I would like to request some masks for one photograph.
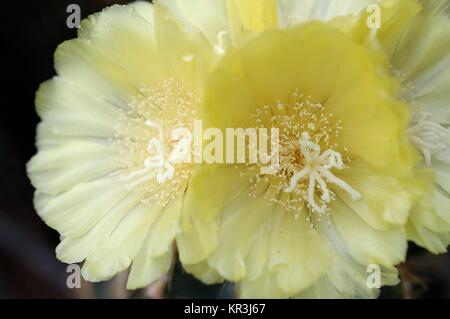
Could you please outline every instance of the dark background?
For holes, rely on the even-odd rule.
[[[81,8],[82,18],[105,7],[114,3],[124,3],[128,1],[87,0],[67,1],[63,0],[45,1],[32,1],[3,1],[1,7],[1,53],[2,71],[0,75],[1,82],[0,131],[0,298],[145,298],[150,296],[147,290],[128,292],[124,289],[125,275],[118,276],[115,280],[99,284],[82,283],[82,289],[68,289],[66,285],[66,266],[55,259],[54,249],[58,242],[58,234],[43,223],[34,211],[32,201],[33,190],[25,173],[25,164],[35,152],[34,142],[35,130],[38,119],[34,109],[34,95],[40,83],[54,76],[53,53],[59,43],[76,36],[76,29],[69,29],[66,25],[67,16],[66,9],[70,3],[77,3]],[[450,298],[450,260],[449,255],[434,256],[414,246],[410,248],[410,256],[406,264],[400,266],[403,281],[402,285],[383,289],[382,298]],[[165,296],[173,298],[188,297],[231,297],[231,285],[217,286],[204,286],[186,274],[176,265],[173,279]]]

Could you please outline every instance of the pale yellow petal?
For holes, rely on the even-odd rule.
[[[392,225],[402,226],[406,223],[411,207],[424,189],[421,184],[410,178],[404,179],[379,173],[375,169],[369,165],[353,161],[351,169],[339,175],[357,190],[362,196],[361,200],[353,201],[346,193],[339,189],[334,190],[345,203],[368,224],[377,229],[382,230],[388,229]]]
[[[94,180],[113,172],[117,165],[111,160],[115,155],[110,146],[103,143],[83,140],[73,140],[67,139],[66,142],[59,147],[42,150],[35,155],[27,164],[27,171],[34,187],[45,193],[55,195],[67,191],[77,184]]]
[[[101,248],[100,243],[108,236],[112,233],[119,223],[131,210],[140,205],[141,200],[141,196],[131,191],[126,197],[119,202],[113,207],[91,228],[85,234],[77,236],[67,236],[62,238],[61,243],[57,246],[56,251],[57,257],[62,261],[68,263],[75,263],[82,262],[90,253],[99,253]]]
[[[134,259],[131,268],[130,277],[126,287],[134,289],[148,285],[155,280],[168,271],[171,264],[173,253],[173,244],[176,236],[180,229],[179,224],[181,211],[182,195],[172,201],[162,210],[157,219],[149,227],[147,236],[144,243]]]
[[[211,267],[205,262],[202,262],[198,264],[187,265],[183,265],[183,267],[186,271],[187,272],[191,274],[204,283],[209,285],[212,284],[216,284],[221,283],[225,280],[224,279],[215,269]]]
[[[275,0],[228,0],[226,2],[228,14],[228,21],[231,34],[230,36],[235,46],[240,46],[250,39],[252,35],[277,27],[278,23],[278,2]]]
[[[216,43],[217,45],[219,31],[228,31],[226,4],[226,0],[217,0],[213,1],[207,0],[159,0],[158,2],[168,8],[176,18],[183,22],[185,28],[191,31],[196,29],[202,33],[211,43]]]
[[[148,204],[142,203],[129,211],[120,221],[110,234],[106,234],[99,243],[98,248],[87,256],[82,269],[82,274],[85,279],[89,281],[99,281],[108,279],[129,267],[141,248],[150,227],[160,214],[162,208],[157,205],[152,206]]]
[[[155,35],[158,47],[160,52],[164,52],[159,63],[164,66],[169,77],[174,78],[181,82],[187,88],[200,95],[203,89],[205,79],[206,75],[210,72],[219,57],[214,52],[213,45],[199,32],[195,30],[185,30],[181,24],[172,13],[163,5],[157,3],[154,8],[155,30]]]
[[[296,298],[327,298],[376,298],[379,293],[379,289],[368,285],[374,282],[369,282],[370,276],[375,269],[369,268],[375,266],[379,272],[380,286],[398,284],[398,273],[396,268],[379,265],[362,264],[355,259],[350,253],[346,242],[333,221],[333,216],[334,212],[332,212],[329,217],[325,217],[315,223],[317,230],[329,245],[332,256],[331,266],[325,275],[313,285],[296,296]]]
[[[129,289],[137,289],[145,287],[157,280],[166,275],[169,270],[172,263],[173,255],[171,251],[168,251],[162,255],[155,257],[146,257],[144,260],[139,253],[133,262],[127,283],[126,288]]]
[[[293,295],[310,286],[323,275],[326,273],[330,266],[331,260],[329,247],[322,239],[319,234],[303,216],[296,218],[291,214],[283,214],[278,210],[275,223],[272,226],[273,228],[271,240],[271,255],[269,265],[269,269],[277,272],[277,282],[281,289],[290,295]]]
[[[242,248],[237,245],[235,249],[240,249],[240,254],[246,251],[245,265],[239,266],[246,271],[239,285],[239,290],[243,298],[283,298],[293,296],[310,287],[329,270],[331,259],[331,252],[316,230],[312,228],[310,224],[302,214],[298,219],[282,208],[268,205],[264,210],[260,208],[257,212],[265,222],[253,235],[251,247],[246,253],[247,243],[242,243]],[[221,269],[232,269],[233,262],[239,262],[239,254],[234,255],[221,252],[217,252],[223,255]],[[225,256],[230,256],[230,260],[226,260]]]
[[[85,234],[107,214],[109,210],[122,200],[129,192],[126,188],[113,177],[103,178],[88,182],[80,183],[64,193],[54,196],[37,191],[35,195],[35,206],[38,213],[43,220],[51,227],[55,229],[64,237],[68,236],[75,237]]]
[[[375,264],[389,268],[393,268],[397,264],[405,260],[407,245],[406,235],[403,227],[398,227],[392,226],[391,228],[381,231],[373,228],[360,218],[353,210],[340,200],[336,200],[331,206],[332,216],[338,230],[342,237],[351,256],[361,264],[367,266],[371,264]]]
[[[57,134],[62,136],[81,137],[109,138],[114,136],[115,132],[114,127],[118,124],[119,110],[107,97],[89,88],[84,88],[82,84],[77,84],[60,77],[54,77],[53,79],[43,83],[37,92],[35,102],[37,111],[42,121]]]
[[[280,0],[280,15],[284,26],[291,26],[297,24],[314,20],[328,21],[336,17],[350,15],[357,15],[369,5],[376,2],[376,0],[353,0],[339,1],[317,0],[304,0],[300,1],[296,0]]]
[[[246,263],[245,259],[250,252],[252,244],[261,234],[260,230],[270,217],[270,212],[273,208],[269,207],[266,199],[261,197],[256,199],[250,198],[248,194],[243,194],[242,198],[237,199],[234,203],[224,210],[221,217],[218,245],[214,252],[208,259],[208,263],[218,271],[225,278],[232,281],[238,281],[247,275]]]
[[[219,231],[219,221],[222,208],[227,205],[248,185],[248,180],[239,177],[239,171],[232,166],[224,167],[220,167],[213,165],[203,165],[195,168],[191,176],[184,201],[181,223],[182,232],[177,237],[177,244],[179,251],[181,261],[185,264],[197,264],[206,259],[217,246]],[[220,186],[220,191],[211,191],[218,189]]]

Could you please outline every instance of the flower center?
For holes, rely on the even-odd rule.
[[[251,195],[253,198],[263,192],[265,197],[297,215],[306,208],[308,212],[322,214],[327,212],[328,204],[336,197],[332,189],[338,187],[350,195],[353,200],[361,199],[361,195],[342,179],[335,175],[338,171],[343,170],[351,160],[346,154],[348,150],[344,147],[339,147],[338,140],[340,133],[343,129],[341,121],[337,120],[322,104],[313,102],[312,97],[301,94],[295,89],[287,102],[278,102],[276,106],[265,106],[257,110],[254,118],[260,127],[272,127],[279,128],[280,135],[279,156],[279,165],[277,173],[273,175],[265,175],[257,174],[255,167],[248,165],[249,170],[257,175],[253,183]]]
[[[348,193],[353,200],[359,200],[362,196],[341,179],[335,176],[330,170],[334,168],[340,170],[344,169],[344,165],[341,154],[331,149],[326,150],[322,153],[319,145],[311,141],[310,137],[308,132],[304,132],[299,140],[299,144],[304,160],[304,168],[297,172],[291,177],[289,186],[284,191],[288,193],[293,193],[299,181],[306,178],[308,182],[307,201],[314,211],[321,213],[325,213],[327,206],[331,199],[331,193],[327,185],[327,182],[337,185]],[[320,188],[322,205],[317,204],[314,195],[316,188]]]
[[[171,200],[184,192],[192,167],[190,159],[191,132],[198,105],[198,98],[173,79],[168,79],[154,86],[142,88],[139,93],[122,113],[120,123],[116,129],[116,136],[114,144],[118,151],[117,159],[121,165],[119,172],[119,179],[125,183],[127,187],[142,194],[145,202],[158,202],[165,207]]]

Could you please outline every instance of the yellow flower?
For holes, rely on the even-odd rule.
[[[78,32],[78,38],[61,44],[55,54],[55,67],[58,75],[41,85],[36,95],[36,109],[42,120],[37,129],[37,153],[27,165],[28,174],[35,188],[35,207],[41,218],[61,234],[61,242],[55,251],[59,259],[67,263],[84,262],[82,274],[87,281],[106,280],[131,266],[127,287],[132,289],[145,286],[161,276],[169,269],[173,256],[173,243],[180,230],[181,205],[194,164],[189,161],[189,141],[182,132],[192,129],[202,95],[206,75],[225,53],[228,46],[236,46],[251,34],[275,24],[276,18],[270,16],[274,11],[264,9],[255,16],[250,9],[254,1],[193,1],[162,0],[155,3],[138,2],[124,6],[113,6],[83,21]],[[197,10],[201,3],[202,13]]]
[[[389,65],[391,74],[400,81],[400,91],[392,93],[407,104],[412,113],[404,129],[416,148],[423,156],[423,166],[412,165],[418,184],[407,182],[411,196],[408,209],[402,204],[404,192],[403,187],[389,189],[398,194],[399,199],[394,213],[383,214],[383,218],[403,226],[398,231],[411,240],[435,253],[445,252],[450,241],[450,193],[449,189],[450,139],[448,115],[450,96],[450,66],[449,61],[450,37],[449,6],[446,1],[386,0],[379,2],[372,0],[356,0],[343,3],[317,0],[304,1],[280,0],[278,10],[278,28],[288,28],[314,20],[325,21],[349,35],[357,42],[379,54],[375,59],[385,66]],[[263,277],[254,290],[248,289],[248,278],[255,278],[249,259],[255,257],[264,261],[263,252],[255,256],[252,250],[256,235],[247,237],[248,243],[230,243],[224,239],[216,245],[215,230],[221,228],[230,209],[225,205],[224,211],[216,210],[217,216],[214,220],[208,215],[208,221],[212,223],[207,234],[210,249],[223,249],[229,253],[239,245],[244,245],[244,252],[240,249],[233,265],[238,274],[230,272],[212,256],[221,254],[204,249],[197,257],[184,258],[186,262],[200,262],[190,270],[200,277],[206,273],[205,281],[220,280],[221,276],[241,283],[243,296],[277,296],[275,287],[281,283],[269,276]],[[370,295],[361,282],[361,275],[355,275],[360,281],[360,286],[354,285],[348,290],[328,273],[327,278],[323,278],[303,292],[302,296],[366,296]],[[369,14],[367,10],[372,3],[380,7],[380,29],[369,29],[367,23]],[[215,202],[227,203],[227,198],[237,198],[239,192],[233,188],[256,187],[234,181],[229,185],[230,196],[214,198]],[[297,180],[311,178],[310,170],[294,171],[288,187],[291,191]],[[225,67],[233,70],[231,75],[224,73],[223,77],[241,73],[241,62],[238,57],[235,62],[239,67],[229,65]],[[358,193],[346,183],[340,183],[345,193],[357,198]],[[271,77],[266,74],[260,74],[261,79],[270,82],[273,77],[285,88],[283,79],[278,76]],[[267,92],[271,91],[267,88],[261,91],[259,103],[266,102]],[[318,204],[305,192],[302,197],[313,206]],[[385,201],[379,198],[368,207],[370,211]],[[355,230],[356,224],[347,223],[347,231]],[[277,57],[273,57],[271,61],[281,60],[285,57],[281,54]],[[279,296],[293,295],[279,289]],[[370,224],[375,221],[364,216],[364,220]],[[229,88],[230,84],[222,78],[224,87]],[[240,92],[246,100],[249,94]],[[254,103],[258,99],[250,97],[250,101]],[[229,180],[232,173],[224,173]],[[430,188],[434,179],[436,188]],[[214,173],[202,173],[210,177]],[[269,58],[264,64],[264,69],[269,62]],[[205,204],[206,210],[213,207]],[[304,180],[303,188],[309,184]],[[378,248],[384,246],[380,240]],[[388,284],[390,280],[384,280],[383,284]],[[283,189],[277,183],[277,190]],[[319,190],[325,190],[319,183]],[[233,210],[240,204],[233,204]],[[237,108],[241,112],[245,107]],[[274,29],[271,24],[267,29]],[[200,197],[205,195],[199,191]],[[261,51],[266,51],[265,45]]]
[[[417,244],[435,253],[446,252],[450,241],[450,86],[450,7],[448,1],[438,0],[422,1],[423,7],[410,17],[405,25],[400,28],[393,39],[386,42],[386,35],[379,36],[386,50],[390,55],[390,61],[394,73],[402,82],[402,89],[401,96],[410,106],[412,110],[412,118],[408,132],[415,145],[423,156],[423,165],[426,174],[435,181],[435,188],[426,194],[417,204],[412,211],[407,228],[408,238]]]
[[[450,241],[450,128],[449,112],[450,94],[450,7],[448,1],[442,0],[421,1],[413,0],[386,0],[379,2],[381,18],[380,28],[376,30],[363,29],[359,34],[353,35],[372,49],[385,51],[388,55],[391,73],[401,81],[400,98],[410,105],[412,114],[408,129],[408,133],[415,146],[423,156],[423,166],[418,173],[428,176],[428,180],[434,180],[436,187],[425,194],[412,209],[407,228],[407,238],[435,253],[446,252]],[[291,16],[291,25],[313,19],[332,21],[338,28],[349,29],[349,19],[344,15],[352,15],[359,18],[351,22],[363,25],[367,23],[368,13],[364,10],[368,5],[378,3],[372,0],[349,2],[350,6],[335,8],[330,4],[320,10],[327,13],[317,16],[311,14],[306,17],[298,12]],[[292,7],[294,1],[286,0],[285,4]],[[313,1],[317,7],[322,1]]]
[[[37,155],[30,160],[27,167],[32,183],[36,187],[35,206],[42,219],[61,234],[61,242],[56,251],[58,258],[67,263],[84,262],[82,273],[85,279],[92,281],[106,280],[132,264],[128,284],[129,288],[145,286],[166,272],[172,261],[172,243],[179,230],[182,197],[193,165],[181,163],[183,140],[169,134],[179,127],[190,127],[197,111],[204,75],[218,57],[207,40],[198,32],[186,33],[171,12],[165,6],[139,2],[128,6],[113,6],[83,21],[77,39],[65,42],[58,47],[55,56],[56,77],[42,84],[36,96],[36,108],[42,120],[37,129]]]
[[[276,127],[280,130],[280,165],[276,174],[260,175],[260,165],[201,165],[194,169],[186,196],[180,237],[184,242],[178,244],[181,260],[189,271],[207,283],[224,279],[237,282],[242,297],[373,297],[378,293],[367,285],[367,265],[376,264],[382,269],[382,285],[396,283],[396,264],[405,259],[407,241],[405,227],[410,209],[426,186],[426,181],[414,173],[418,158],[406,134],[409,117],[408,105],[395,100],[399,83],[389,77],[381,58],[332,26],[319,23],[308,23],[291,29],[263,32],[237,49],[231,49],[207,82],[200,115],[207,127],[229,128]],[[210,189],[220,188],[220,192],[211,194]]]
[[[450,82],[448,6],[439,0],[421,2],[414,0],[354,0],[344,1],[306,0],[158,0],[154,5],[142,2],[109,8],[83,21],[77,39],[62,43],[55,53],[57,76],[41,85],[36,96],[37,111],[42,120],[37,129],[37,153],[26,166],[35,189],[35,207],[42,219],[61,234],[57,257],[67,263],[84,262],[82,274],[89,281],[105,280],[131,266],[127,287],[131,289],[146,286],[169,270],[175,245],[184,268],[206,283],[235,282],[242,297],[375,297],[378,291],[368,284],[368,267],[380,268],[382,286],[398,283],[396,265],[405,259],[408,239],[435,252],[445,251],[450,239],[449,115],[447,106]],[[262,163],[234,164],[192,164],[188,147],[192,141],[183,136],[183,129],[192,130],[195,118],[203,119],[203,127],[219,128],[224,134],[227,128],[279,128],[279,161],[274,174],[260,174]],[[381,26],[376,30],[367,27],[367,6],[376,3],[381,6]]]

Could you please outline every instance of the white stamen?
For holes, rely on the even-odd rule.
[[[161,124],[148,120],[144,123],[149,127],[158,130],[158,138],[151,138],[148,144],[147,151],[151,155],[144,160],[144,165],[145,169],[138,171],[138,174],[134,173],[134,177],[147,173],[150,169],[154,169],[154,172],[146,175],[141,178],[133,184],[135,186],[155,177],[156,174],[156,181],[160,184],[162,184],[174,177],[175,171],[174,164],[178,164],[188,160],[190,156],[191,142],[192,137],[188,129],[180,127],[172,131],[172,141],[179,141],[174,147],[166,160],[164,156],[166,147],[165,148],[164,132]],[[127,179],[133,177],[127,176]]]
[[[341,154],[331,149],[326,150],[321,155],[321,149],[319,145],[311,141],[309,134],[305,131],[299,140],[300,149],[305,161],[305,167],[301,170],[293,175],[290,181],[290,185],[283,191],[290,193],[294,191],[299,181],[308,177],[308,181],[307,200],[313,210],[319,213],[325,213],[327,206],[331,199],[330,191],[327,186],[326,182],[334,184],[338,186],[349,194],[353,200],[360,200],[361,194],[355,190],[345,182],[334,175],[330,170],[334,168],[340,170],[345,167],[342,158]],[[314,195],[316,187],[316,181],[321,191],[321,198],[323,205],[319,206],[314,199]]]
[[[433,157],[450,163],[450,159],[448,155],[446,157],[445,152],[450,145],[450,130],[431,119],[431,114],[423,111],[417,111],[416,117],[417,119],[415,124],[409,128],[409,133],[413,142],[422,151],[427,165],[431,166]]]
[[[126,187],[143,195],[141,201],[147,203],[157,203],[165,207],[175,198],[184,193],[187,186],[187,181],[193,166],[189,161],[185,161],[183,156],[189,140],[182,135],[174,139],[174,135],[183,127],[187,131],[192,131],[191,122],[196,115],[199,99],[194,93],[184,88],[182,84],[171,78],[167,78],[155,85],[138,87],[139,95],[133,96],[128,108],[121,110],[120,123],[115,127],[116,133],[113,145],[117,152],[116,158],[120,166],[120,171],[117,172],[120,180],[124,182]],[[195,61],[195,55],[191,52],[187,52],[179,60],[187,62]],[[172,132],[172,139],[169,133]],[[177,114],[176,118],[172,114]]]
[[[223,30],[219,32],[217,36],[218,43],[214,45],[214,50],[217,55],[221,56],[225,55],[225,38],[228,32],[224,30]]]
[[[171,137],[172,141],[178,141],[174,146],[169,156],[169,162],[177,164],[182,163],[186,163],[190,162],[191,158],[191,154],[192,136],[191,132],[186,128],[180,127],[173,130]]]
[[[144,162],[144,166],[147,168],[157,168],[162,167],[164,162],[163,151],[163,146],[160,140],[155,138],[152,138],[149,142],[147,148],[147,152],[150,154],[154,154],[156,155],[149,156]]]
[[[162,184],[167,181],[173,178],[175,170],[173,166],[168,162],[165,162],[163,168],[164,166],[164,170],[162,170],[157,174],[156,179],[159,184]]]
[[[189,62],[193,61],[194,57],[195,57],[194,54],[186,54],[188,55],[184,55],[182,58],[183,61],[185,62]]]

